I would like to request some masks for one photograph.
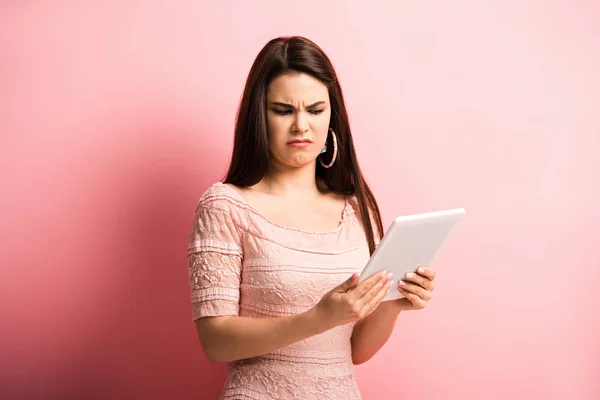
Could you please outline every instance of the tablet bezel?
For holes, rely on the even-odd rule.
[[[391,261],[386,264],[386,268],[379,266],[386,261],[386,247],[399,245],[393,242],[393,238],[399,230],[413,228],[415,220],[430,224],[433,222],[439,226],[440,231],[444,230],[441,241],[438,244],[436,249],[433,253],[423,256],[431,264],[436,257],[458,222],[464,216],[466,212],[464,208],[456,208],[447,210],[401,216],[395,218],[386,232],[377,248],[359,275],[358,283],[362,282],[375,273],[385,270],[393,273],[392,280],[392,285],[389,292],[383,301],[389,301],[405,297],[398,290],[398,280],[402,279],[408,272],[416,272],[418,265],[412,267],[406,266],[402,266],[394,267]]]

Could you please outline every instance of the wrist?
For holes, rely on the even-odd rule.
[[[317,305],[311,308],[305,312],[301,314],[302,322],[308,326],[311,333],[316,334],[321,334],[334,327],[331,323],[329,323],[327,317]]]

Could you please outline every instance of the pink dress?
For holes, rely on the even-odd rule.
[[[193,316],[193,320],[208,316],[242,316],[255,318],[285,316],[304,312],[317,304],[324,294],[347,279],[352,273],[361,271],[369,257],[367,241],[358,217],[355,197],[347,198],[340,225],[330,232],[309,232],[285,227],[269,221],[250,206],[238,192],[219,182],[210,187],[199,200],[187,250]],[[333,329],[265,355],[228,363],[228,374],[220,399],[338,399],[349,400],[361,398],[351,357],[351,338],[354,322]]]

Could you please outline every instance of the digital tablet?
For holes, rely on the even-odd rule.
[[[465,213],[465,208],[455,209],[397,217],[392,223],[383,238],[359,276],[359,284],[373,274],[383,270],[393,273],[391,280],[393,281],[389,292],[383,301],[387,301],[405,297],[398,291],[398,281],[404,277],[409,272],[415,272],[419,266],[430,265],[433,261],[452,230]]]

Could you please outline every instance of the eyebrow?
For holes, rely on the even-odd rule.
[[[273,102],[270,104],[279,106],[290,109],[294,109],[294,106],[290,104],[279,102]],[[306,107],[309,109],[313,108],[322,104],[326,104],[326,102],[324,101],[319,101],[317,102],[312,104]]]

